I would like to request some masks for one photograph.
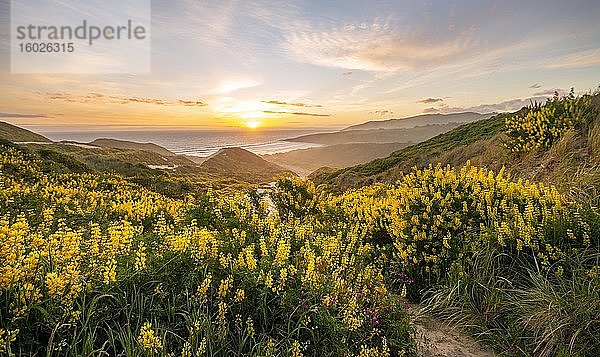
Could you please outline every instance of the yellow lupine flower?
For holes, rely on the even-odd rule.
[[[138,342],[144,350],[152,354],[157,353],[162,350],[162,343],[161,339],[157,336],[155,332],[152,328],[152,323],[146,322],[142,327],[140,333],[138,337]]]

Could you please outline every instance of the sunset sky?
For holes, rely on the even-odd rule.
[[[440,112],[474,111],[483,112],[517,110],[532,98],[542,98],[558,90],[593,91],[600,83],[600,0],[494,1],[348,1],[228,1],[176,0],[152,2],[152,42],[151,73],[139,75],[115,74],[11,74],[9,60],[9,0],[0,0],[1,25],[0,120],[22,125],[66,126],[73,128],[85,126],[186,127],[210,128],[233,127],[339,127],[370,120]]]

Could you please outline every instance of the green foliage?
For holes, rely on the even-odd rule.
[[[40,149],[38,152],[39,157],[44,161],[44,167],[42,167],[42,171],[52,173],[50,172],[61,170],[65,172],[76,173],[86,173],[92,171],[85,164],[78,161],[70,156],[52,150],[44,149]]]
[[[547,149],[555,143],[569,130],[586,125],[589,121],[594,116],[593,109],[590,105],[592,100],[591,95],[586,95],[579,97],[575,96],[572,88],[571,92],[563,98],[559,98],[558,94],[543,105],[538,103],[534,104],[526,110],[524,114],[508,116],[505,121],[506,131],[511,140],[505,145],[513,152],[524,153],[539,149]]]
[[[482,341],[507,355],[562,356],[595,356],[600,345],[600,309],[599,252],[598,247],[578,252],[570,252],[563,260],[561,270],[539,271],[539,262],[527,259],[522,255],[510,255],[485,247],[473,255],[473,263],[468,269],[468,274],[451,274],[446,282],[429,290],[424,305],[427,311],[435,313],[455,323],[468,328]]]
[[[181,200],[172,199],[132,184],[115,175],[42,171],[50,157],[42,158],[18,147],[2,146],[0,195],[4,198],[0,206],[0,332],[2,350],[24,354],[74,355],[91,354],[126,355],[303,355],[332,356],[367,353],[383,355],[411,354],[414,350],[411,338],[412,329],[397,296],[386,289],[382,268],[373,257],[379,253],[348,229],[331,222],[318,226],[311,224],[316,215],[314,188],[299,181],[283,180],[274,195],[282,198],[279,203],[294,208],[281,210],[285,217],[279,217],[266,200],[254,201],[243,192],[225,198],[209,192]],[[321,234],[326,226],[328,230],[342,228],[338,233]]]

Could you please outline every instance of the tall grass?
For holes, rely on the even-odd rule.
[[[496,253],[492,250],[485,250],[475,255],[466,279],[457,275],[451,276],[447,283],[431,289],[423,303],[426,311],[433,313],[469,330],[480,340],[503,354],[512,355],[557,356],[595,356],[600,345],[600,280],[591,276],[593,267],[599,264],[600,255],[596,252],[575,253],[567,259],[563,275],[543,272],[528,260]]]

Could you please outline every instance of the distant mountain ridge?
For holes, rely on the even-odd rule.
[[[401,148],[423,142],[437,136],[458,128],[463,125],[489,119],[494,114],[482,114],[471,112],[449,114],[425,114],[407,118],[372,121],[348,127],[340,131],[310,134],[287,139],[287,141],[319,144],[323,147],[306,150],[296,150],[262,157],[296,172],[304,176],[307,170],[313,171],[320,168],[337,168],[341,169],[368,162],[375,159],[384,157]]]
[[[309,177],[317,184],[325,184],[335,191],[341,191],[351,188],[355,188],[377,182],[394,182],[401,176],[403,172],[415,166],[421,167],[434,163],[452,164],[452,166],[459,166],[469,160],[476,164],[480,164],[499,170],[502,166],[494,155],[498,154],[494,150],[500,151],[500,156],[506,156],[501,141],[502,130],[504,125],[504,119],[509,115],[516,115],[507,113],[495,115],[490,118],[462,125],[448,132],[441,134],[423,142],[403,148],[390,154],[389,156],[358,165],[337,170],[323,168],[315,171]],[[486,153],[481,159],[477,156],[482,152]]]
[[[51,140],[41,135],[20,127],[4,122],[0,122],[0,139],[3,139],[14,142],[51,142]]]
[[[374,121],[370,121],[345,128],[343,131],[354,130],[387,129],[403,129],[427,125],[442,125],[452,123],[468,123],[489,118],[498,113],[492,113],[482,114],[474,112],[460,112],[462,113],[440,114],[424,114],[411,117],[382,120]]]
[[[431,138],[435,136],[451,130],[461,125],[461,123],[452,122],[445,124],[434,124],[424,125],[408,128],[383,129],[345,130],[336,132],[328,133],[310,134],[288,139],[287,141],[313,143],[324,145],[332,145],[356,143],[417,143]]]

